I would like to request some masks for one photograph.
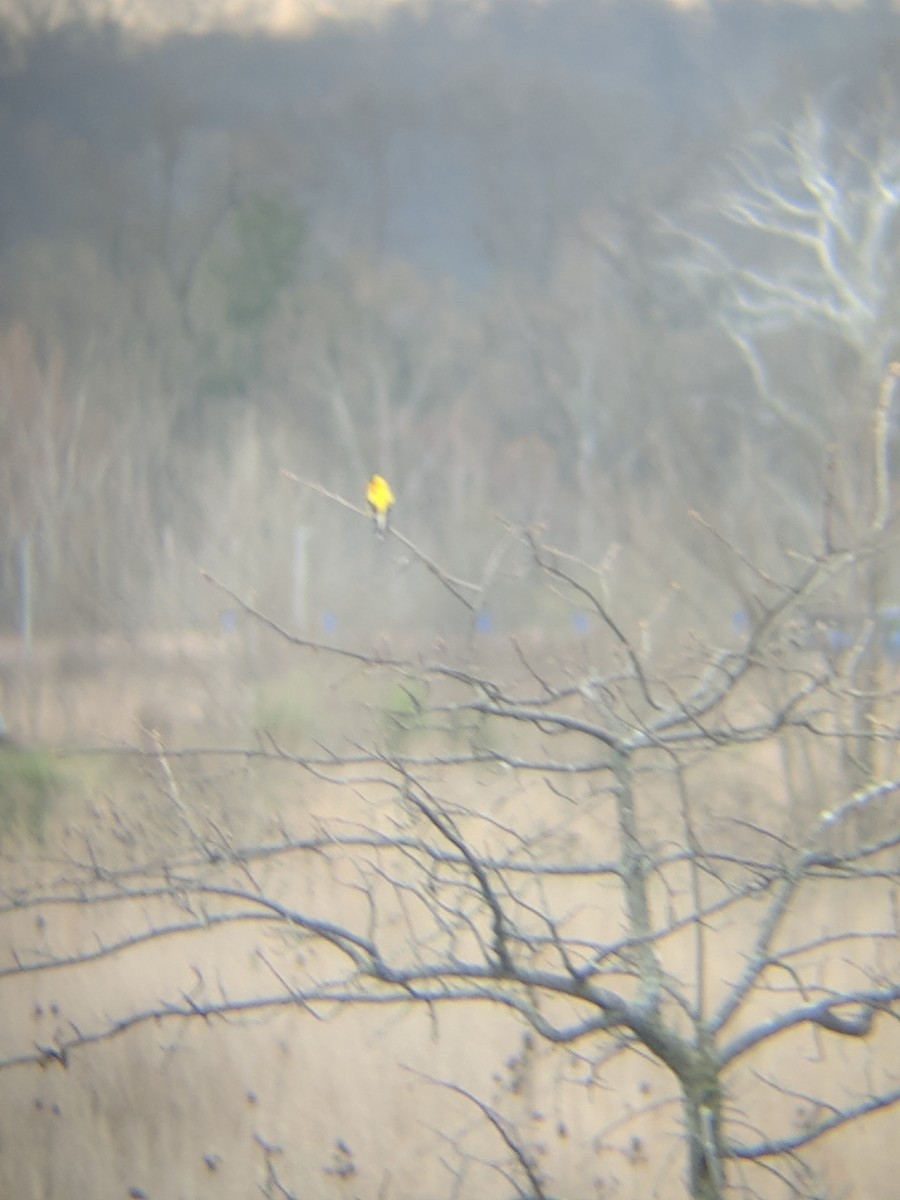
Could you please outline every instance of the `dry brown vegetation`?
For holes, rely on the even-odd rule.
[[[742,0],[680,15],[654,1],[457,4],[438,1],[295,39],[178,37],[151,45],[87,23],[53,32],[48,5],[32,5],[31,33],[1,50],[0,460],[0,1197],[283,1197],[774,1200],[893,1199],[898,1164],[898,861],[900,594],[895,454],[900,198],[895,15],[874,2],[864,14]],[[371,471],[386,472],[397,497],[390,537],[374,539],[361,500]]]
[[[571,645],[474,643],[454,660],[294,646],[267,658],[270,623],[253,644],[183,646],[74,674],[81,695],[94,697],[82,713],[65,700],[73,672],[38,665],[23,714],[51,712],[41,690],[55,684],[70,743],[120,739],[131,746],[59,759],[63,790],[37,841],[23,829],[6,837],[2,937],[1,1194],[55,1200],[74,1195],[172,1197],[668,1197],[725,1195],[723,1178],[692,1163],[688,1085],[671,1067],[714,1037],[717,1088],[694,1112],[720,1110],[716,1132],[730,1196],[880,1197],[895,1168],[898,941],[896,784],[859,790],[842,720],[860,654],[830,665],[819,651],[784,641],[777,604],[762,617],[747,643],[703,666],[692,638],[652,661],[604,624]],[[144,694],[189,696],[194,688],[218,702],[176,733],[147,718]],[[895,691],[886,668],[870,723],[884,776],[895,770]],[[641,859],[630,858],[626,794],[632,794]],[[560,560],[544,559],[556,590],[566,581]],[[606,661],[605,679],[584,670]]]
[[[81,1194],[111,1200],[139,1187],[149,1197],[279,1195],[264,1191],[271,1166],[295,1196],[423,1197],[452,1195],[455,1173],[463,1195],[509,1196],[510,1188],[480,1163],[504,1162],[504,1148],[470,1103],[439,1084],[458,1083],[507,1115],[560,1196],[680,1197],[683,1129],[677,1092],[661,1068],[645,1058],[613,1056],[592,1038],[562,1054],[525,1033],[519,1021],[484,1003],[437,1011],[352,1009],[323,1005],[214,1021],[183,1017],[148,1024],[72,1054],[64,1069],[57,1061],[5,1072],[0,1097],[3,1195],[58,1200]],[[107,962],[8,977],[10,961],[73,954],[171,921],[179,906],[140,900],[125,910],[42,904],[4,923],[4,1025],[0,1056],[7,1059],[148,1010],[167,997],[257,997],[304,958],[290,933],[230,926],[200,941],[190,935],[135,947]],[[832,1034],[818,1032],[783,1038],[726,1082],[727,1102],[752,1126],[763,1121],[789,1135],[822,1113],[813,1103],[842,1105],[848,1094],[865,1095],[880,1064],[898,1061],[896,1025],[871,1038],[861,1062],[850,1062]],[[107,864],[123,860],[122,829],[139,838],[155,829],[159,846],[175,836],[178,820],[156,793],[125,784],[132,796],[93,812],[70,812],[65,829],[54,821],[42,852],[5,865],[6,883],[68,875],[64,860],[83,861],[87,847]],[[336,817],[373,826],[373,809],[390,821],[385,796],[309,783],[294,771],[291,800],[266,815],[268,786],[248,771],[238,788],[243,810],[229,814],[246,842],[302,835]],[[825,886],[809,896],[801,915],[810,941],[847,922],[849,903],[866,948],[850,966],[843,955],[816,965],[820,986],[833,986],[860,970],[898,971],[896,941],[873,940],[871,931],[889,926],[897,889],[866,882],[848,892]],[[891,1113],[841,1132],[809,1156],[818,1195],[880,1195],[897,1164]],[[524,793],[473,778],[455,802],[493,811],[500,822],[528,818],[582,857],[589,845],[602,853],[614,823],[601,809],[561,822],[543,788]],[[335,908],[334,863],[287,860],[252,873],[264,893],[346,922],[351,912]],[[573,914],[569,932],[622,919],[614,892],[593,887],[586,903],[583,881],[564,880],[554,890],[554,907]],[[752,912],[723,922],[716,938],[709,1000],[738,969],[753,927]],[[688,945],[666,957],[671,969],[688,971],[692,955]],[[764,1080],[789,1077],[794,1095],[774,1094]],[[766,775],[765,760],[746,766]],[[781,1192],[756,1184],[755,1195]],[[772,977],[773,990],[791,981]]]

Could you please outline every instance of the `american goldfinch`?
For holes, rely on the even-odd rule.
[[[380,474],[373,474],[368,483],[366,493],[366,498],[373,514],[376,533],[383,537],[387,529],[389,511],[394,503],[394,495],[388,482]]]

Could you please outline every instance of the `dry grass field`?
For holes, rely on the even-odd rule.
[[[0,1196],[26,1200],[249,1200],[252,1196],[361,1200],[504,1200],[517,1194],[507,1146],[464,1089],[509,1121],[546,1180],[546,1195],[568,1200],[676,1200],[685,1195],[682,1115],[674,1079],[652,1060],[596,1037],[565,1048],[542,1043],[499,1007],[472,1002],[453,1007],[291,1005],[206,1021],[200,1016],[146,1021],[57,1061],[0,1071]],[[415,820],[376,779],[353,773],[336,785],[286,763],[169,757],[150,756],[61,756],[56,801],[37,828],[9,827],[2,846],[5,896],[47,890],[48,903],[4,911],[0,924],[1,1059],[5,1061],[165,1004],[271,994],[299,969],[321,980],[333,968],[327,957],[275,923],[236,923],[144,942],[99,961],[47,970],[20,969],[52,955],[85,954],[115,938],[158,929],[178,912],[178,902],[138,896],[102,906],[50,902],[51,886],[76,877],[91,860],[111,867],[182,854],[199,828],[220,830],[236,844],[252,845],[331,828],[391,829]],[[111,659],[97,672],[71,654],[5,683],[6,718],[36,743],[77,746],[222,744],[248,745],[260,720],[282,738],[334,738],[348,720],[368,737],[384,731],[383,715],[404,702],[381,682],[347,671],[311,682],[295,673],[267,682],[208,645]],[[900,1075],[899,1023],[885,1017],[863,1047],[807,1027],[773,1040],[725,1079],[734,1136],[752,1142],[757,1125],[793,1134],[832,1104],[866,1094],[876,1077]],[[556,856],[608,856],[613,829],[608,797],[581,783],[560,796],[539,781],[473,768],[452,778],[430,777],[454,805],[531,835]],[[900,963],[896,939],[868,935],[897,928],[897,878],[809,890],[794,918],[798,942],[843,925],[860,931],[853,955],[809,950],[821,988],[864,971],[896,976]],[[806,1155],[805,1193],[824,1200],[893,1200],[900,1172],[897,1110],[839,1130]],[[753,811],[757,826],[774,828],[786,796],[784,757],[769,749],[737,753],[710,778],[698,772],[704,818],[726,844],[746,850],[755,835],[728,825],[729,813]],[[253,884],[266,895],[340,922],[362,915],[365,898],[353,889],[355,865],[335,856],[276,856],[253,867]],[[575,877],[558,879],[541,901],[563,915],[569,936],[620,921],[620,901],[611,886]],[[712,1005],[741,967],[759,910],[750,901],[711,926],[706,999]],[[736,1168],[731,1177],[734,1195],[777,1200],[796,1194],[778,1176]],[[777,1008],[792,979],[775,971],[729,1033]],[[654,834],[663,843],[677,827],[670,796],[648,790]],[[690,936],[684,932],[665,947],[667,969],[687,980],[693,968]],[[682,894],[655,894],[659,909],[684,903]],[[320,701],[340,694],[351,697],[340,714]],[[775,1076],[790,1079],[790,1092],[766,1085]]]

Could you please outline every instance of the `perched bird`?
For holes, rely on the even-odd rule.
[[[388,524],[388,513],[394,503],[394,495],[388,482],[380,474],[373,474],[368,483],[366,493],[366,498],[373,514],[376,532],[379,536],[384,537]]]

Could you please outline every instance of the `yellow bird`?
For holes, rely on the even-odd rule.
[[[390,486],[384,477],[378,474],[373,474],[368,483],[366,493],[366,498],[374,517],[376,533],[380,536],[384,537],[388,524],[388,513],[394,503],[394,496]]]

